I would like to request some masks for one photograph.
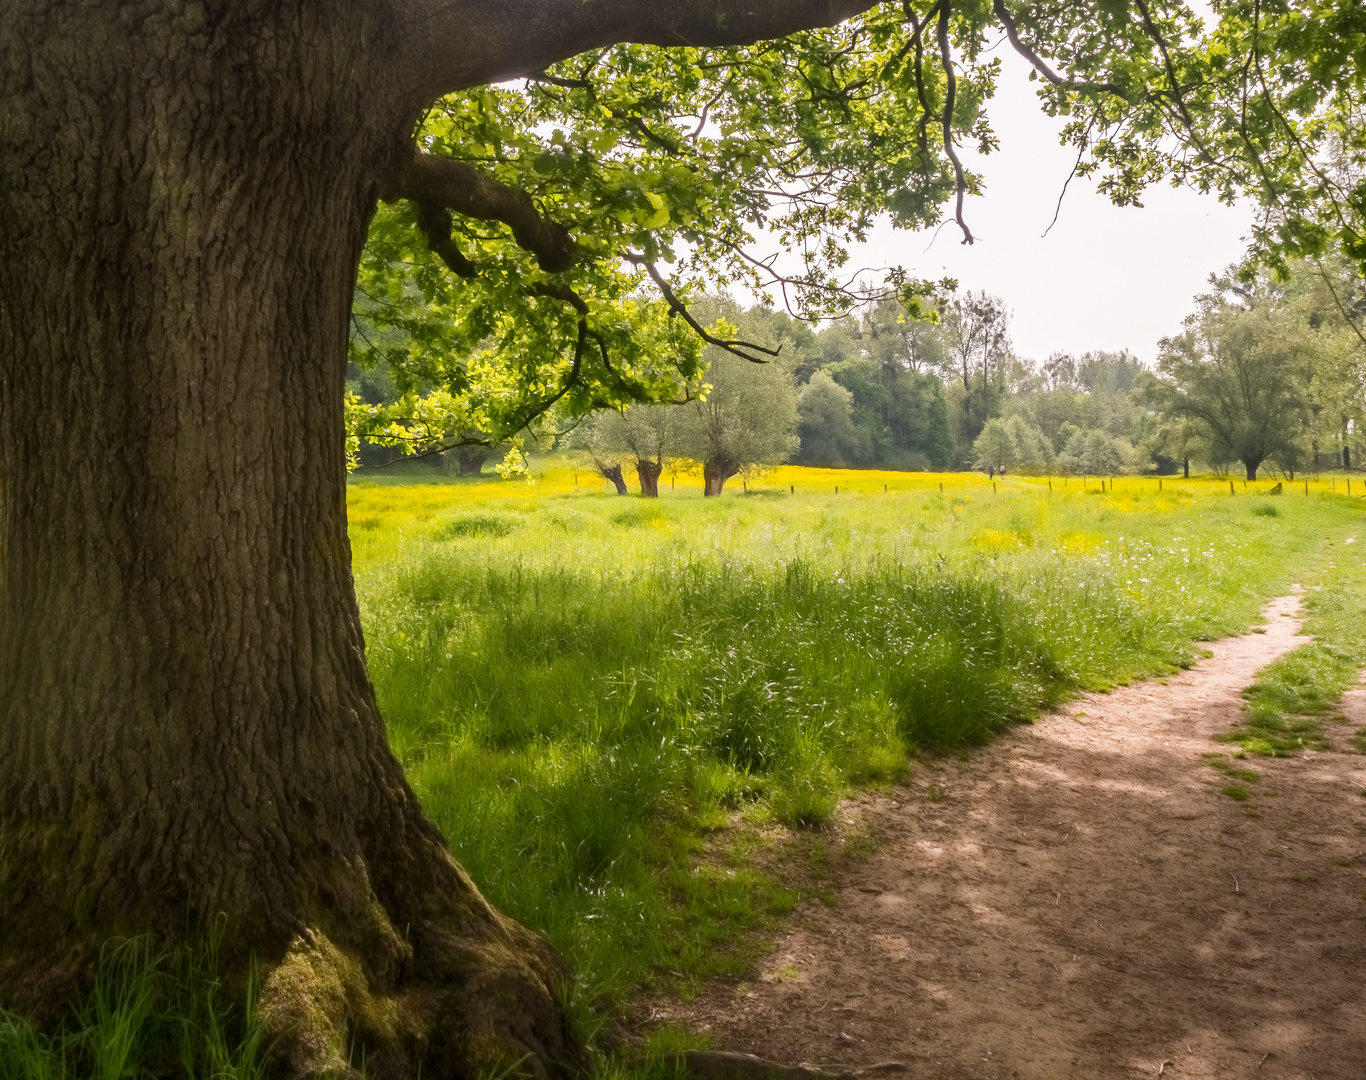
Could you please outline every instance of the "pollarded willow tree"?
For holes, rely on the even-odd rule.
[[[1275,249],[1317,255],[1336,242],[1363,260],[1360,171],[1361,9],[1311,0],[1224,3],[1211,34],[1176,2],[1096,0],[1067,4],[926,0],[876,6],[865,0],[302,0],[288,5],[249,0],[0,0],[0,1002],[56,1016],[107,936],[148,932],[176,938],[226,915],[225,961],[263,964],[263,1009],[287,1068],[309,1074],[341,1069],[352,1046],[382,1075],[466,1076],[513,1067],[548,1076],[575,1059],[553,989],[563,972],[543,943],[486,906],[419,808],[388,747],[366,671],[345,527],[344,373],[357,280],[368,317],[410,321],[416,381],[444,397],[424,405],[431,430],[510,435],[545,412],[675,397],[701,369],[683,298],[698,278],[765,281],[810,313],[844,310],[840,244],[884,212],[906,226],[936,221],[945,202],[970,241],[962,197],[978,188],[955,147],[993,141],[984,113],[996,66],[981,50],[1003,31],[1041,75],[1044,107],[1071,116],[1068,136],[1121,202],[1161,175],[1267,200],[1265,239]],[[751,243],[766,228],[798,256],[780,268]],[[405,416],[356,411],[358,428],[405,427]],[[927,290],[894,271],[889,286],[911,305]]]
[[[1315,333],[1281,297],[1257,297],[1259,304],[1242,294],[1232,303],[1220,292],[1201,297],[1200,311],[1187,318],[1185,332],[1162,341],[1156,378],[1150,381],[1150,394],[1161,410],[1173,418],[1192,420],[1212,463],[1243,462],[1247,481],[1255,480],[1262,463],[1269,461],[1292,473],[1302,462],[1310,428],[1309,390],[1314,377]]]
[[[728,480],[740,474],[755,475],[785,461],[800,447],[798,398],[793,376],[787,368],[773,363],[755,371],[744,361],[716,347],[709,349],[706,379],[709,391],[705,398],[679,406],[678,439],[684,455],[702,465],[704,496],[720,496]]]
[[[622,470],[629,467],[635,471],[642,497],[658,498],[658,479],[665,469],[675,464],[681,452],[680,445],[681,418],[679,406],[635,404],[620,412],[605,409],[593,414],[569,435],[566,445],[584,451],[598,473],[613,482],[619,495],[628,493]]]

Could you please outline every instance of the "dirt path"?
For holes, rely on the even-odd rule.
[[[658,1009],[657,1015],[712,1032],[716,1048],[748,1051],[779,1060],[850,1064],[903,1061],[908,1079],[1144,1077],[1366,1079],[1366,756],[1334,752],[1236,763],[1262,772],[1247,803],[1221,793],[1228,782],[1203,756],[1230,750],[1210,737],[1237,724],[1243,688],[1259,667],[1301,643],[1295,596],[1268,605],[1266,631],[1215,643],[1212,656],[1179,677],[1084,697],[1060,713],[1005,736],[965,761],[919,768],[908,788],[852,801],[848,812],[882,841],[872,858],[847,866],[832,906],[814,903],[796,915],[754,984],[716,987],[689,1004]],[[1343,705],[1358,723],[1366,722],[1366,693],[1353,691]]]

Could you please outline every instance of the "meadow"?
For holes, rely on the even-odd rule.
[[[355,571],[370,666],[394,745],[421,800],[492,903],[548,935],[580,973],[576,1015],[643,985],[670,983],[685,993],[698,977],[745,971],[757,944],[753,929],[794,906],[800,884],[777,871],[771,853],[793,843],[817,845],[841,795],[858,786],[897,784],[924,754],[960,753],[1086,689],[1099,689],[1188,666],[1204,641],[1246,629],[1264,600],[1317,573],[1361,515],[1342,478],[1284,486],[1214,478],[1087,481],[783,468],[704,500],[697,477],[664,475],[660,500],[620,497],[590,471],[551,458],[534,464],[531,481],[446,479],[412,465],[399,474],[357,474],[348,493]]]

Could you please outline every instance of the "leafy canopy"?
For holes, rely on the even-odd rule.
[[[496,442],[554,409],[569,416],[637,401],[683,400],[703,393],[700,325],[688,326],[687,299],[705,289],[745,286],[807,318],[839,316],[867,299],[897,298],[912,317],[931,315],[944,285],[923,282],[905,267],[850,269],[846,247],[883,215],[908,230],[955,218],[965,243],[973,239],[962,196],[982,191],[982,178],[962,169],[956,147],[970,142],[988,153],[997,143],[985,111],[1000,69],[990,50],[1005,39],[1030,59],[1044,110],[1069,118],[1063,138],[1078,149],[1078,168],[1119,203],[1139,203],[1144,187],[1159,180],[1188,183],[1228,200],[1251,195],[1263,209],[1255,234],[1260,256],[1274,266],[1339,247],[1366,263],[1366,187],[1359,105],[1366,62],[1366,8],[1317,0],[1237,0],[1215,3],[1216,23],[1207,29],[1185,4],[1148,0],[1089,0],[1063,4],[973,0],[909,0],[877,6],[847,23],[745,47],[675,48],[621,44],[570,59],[515,85],[483,87],[442,98],[416,131],[413,167],[385,191],[359,274],[352,356],[360,364],[386,359],[404,394],[396,405],[351,404],[352,432],[418,450],[457,443],[472,431]],[[749,360],[767,361],[767,352],[740,347]]]

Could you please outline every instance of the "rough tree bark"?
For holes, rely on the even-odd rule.
[[[628,494],[628,489],[624,477],[622,468],[620,464],[600,467],[599,471],[603,477],[613,483],[617,494],[623,496]]]
[[[286,1066],[296,1074],[346,1073],[348,1047],[365,1050],[374,1076],[467,1076],[515,1067],[542,1077],[562,1071],[576,1057],[554,998],[562,965],[540,939],[489,908],[425,818],[388,747],[365,666],[346,529],[342,398],[349,303],[368,222],[388,169],[410,156],[412,124],[434,94],[531,71],[583,48],[617,41],[748,40],[847,18],[867,2],[502,0],[268,3],[263,0],[0,0],[0,929],[0,1005],[57,1017],[107,937],[149,932],[173,938],[226,914],[225,960],[241,964],[251,952],[265,965],[263,1008]]]
[[[703,469],[704,481],[704,496],[719,496],[722,492],[725,482],[739,471],[738,467],[725,463],[709,462],[704,463]]]
[[[1245,473],[1247,481],[1255,481],[1257,478],[1257,473],[1262,459],[1250,459],[1245,461]]]
[[[663,467],[658,463],[645,459],[637,459],[636,464],[642,497],[657,498],[659,494],[658,487],[658,481]]]

